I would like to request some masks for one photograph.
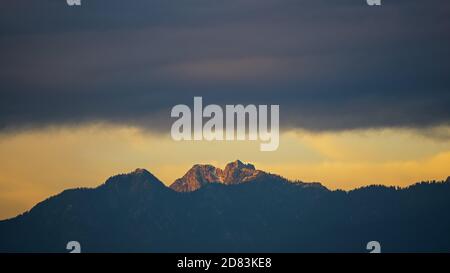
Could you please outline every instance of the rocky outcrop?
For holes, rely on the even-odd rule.
[[[174,190],[180,192],[187,192],[194,191],[210,183],[219,183],[229,185],[234,184],[238,184],[251,181],[262,175],[266,174],[265,172],[258,170],[251,164],[245,164],[239,160],[227,164],[223,170],[210,165],[202,165],[198,164],[193,166],[184,176],[176,180],[170,187]]]

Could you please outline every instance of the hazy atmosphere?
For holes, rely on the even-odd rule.
[[[194,164],[205,163],[223,167],[228,162],[238,159],[254,164],[258,168],[293,180],[318,181],[330,189],[351,189],[372,184],[404,186],[423,180],[445,180],[450,174],[450,53],[450,2],[443,0],[422,1],[418,0],[385,1],[381,9],[370,8],[361,0],[324,1],[277,0],[217,1],[127,1],[112,0],[84,1],[81,9],[70,9],[64,1],[17,1],[0,1],[0,61],[0,219],[12,217],[30,208],[38,202],[67,188],[97,186],[113,175],[144,167],[168,185],[181,176]],[[170,109],[177,104],[192,105],[194,96],[202,96],[205,104],[280,104],[280,145],[276,152],[260,152],[256,141],[175,142],[170,136]]]

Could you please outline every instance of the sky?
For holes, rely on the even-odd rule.
[[[255,164],[257,168],[304,181],[319,181],[331,189],[350,189],[370,184],[379,184],[404,186],[421,180],[446,179],[450,162],[450,34],[450,2],[443,0],[412,0],[382,1],[382,7],[368,7],[364,0],[231,0],[153,1],[84,0],[81,7],[70,7],[62,0],[24,1],[0,0],[0,193],[0,219],[13,216],[30,208],[36,203],[67,188],[98,185],[112,175],[145,167],[168,185],[183,174],[195,163],[207,163],[222,167],[228,162],[238,159]],[[194,96],[202,96],[205,104],[280,104],[281,138],[277,152],[259,152],[259,142],[175,142],[169,136],[171,124],[170,109],[177,104],[192,105]]]

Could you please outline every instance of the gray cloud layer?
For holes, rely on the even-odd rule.
[[[363,0],[326,1],[322,0],[301,0],[153,1],[85,0],[81,8],[68,8],[63,0],[41,1],[1,1],[0,18],[0,130],[11,130],[30,127],[100,121],[133,124],[156,130],[167,130],[170,126],[169,114],[172,106],[179,103],[192,104],[193,95],[203,96],[205,103],[280,104],[282,126],[318,130],[341,130],[358,128],[401,127],[421,128],[450,123],[450,3],[445,0],[420,1],[414,0],[383,1],[383,7],[368,7]]]

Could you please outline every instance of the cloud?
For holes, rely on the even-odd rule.
[[[157,132],[168,132],[171,123],[169,117],[171,107],[177,103],[192,104],[193,95],[203,96],[205,103],[280,104],[281,125],[284,129],[299,128],[314,131],[336,131],[354,129],[393,127],[425,128],[448,125],[450,120],[450,53],[450,39],[447,33],[450,26],[450,4],[445,0],[385,2],[381,8],[369,8],[363,0],[331,1],[183,1],[174,6],[166,1],[134,1],[126,4],[122,1],[84,1],[82,8],[77,10],[66,6],[63,1],[30,2],[19,0],[7,4],[0,12],[0,21],[5,30],[0,36],[0,128],[4,131],[53,125],[79,124],[98,121],[139,126]]]

